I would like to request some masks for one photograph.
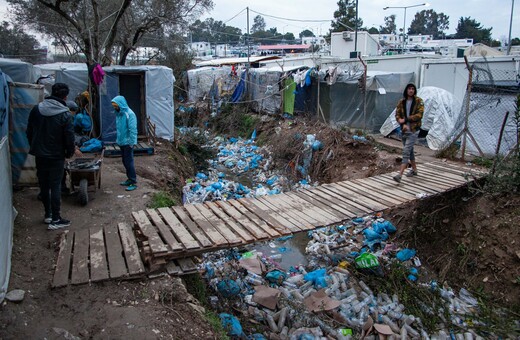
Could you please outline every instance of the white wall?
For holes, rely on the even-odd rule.
[[[420,87],[427,86],[435,86],[446,90],[454,94],[454,96],[462,102],[464,98],[469,74],[463,58],[451,58],[449,59],[423,60],[422,71],[422,75],[420,83]],[[491,70],[500,70],[500,72],[510,72],[515,75],[520,65],[520,56],[502,56],[498,57],[487,58]],[[469,64],[477,60],[481,61],[483,58],[469,58]]]
[[[335,32],[331,34],[331,56],[336,57],[340,57],[349,58],[351,52],[355,52],[355,32],[350,32],[351,40],[346,40],[342,37],[344,32]],[[379,52],[380,48],[378,41],[367,32],[363,31],[357,33],[357,50],[360,52],[362,56],[377,56]]]

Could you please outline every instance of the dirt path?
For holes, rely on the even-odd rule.
[[[50,289],[57,252],[57,242],[61,231],[48,231],[43,223],[43,208],[37,197],[37,188],[26,188],[14,194],[14,204],[19,213],[15,223],[12,267],[9,288],[26,290],[25,299],[19,304],[4,302],[0,308],[0,339],[22,338],[27,339],[70,339],[65,332],[84,338],[121,338],[144,339],[195,337],[212,338],[212,331],[201,315],[186,303],[190,298],[178,279],[165,278],[159,279],[116,282],[112,281],[89,285],[73,286],[57,289]],[[130,194],[118,183],[126,179],[120,158],[105,158],[102,168],[102,185],[85,208],[77,204],[76,196],[63,197],[62,215],[72,221],[71,230],[85,229],[92,226],[125,221],[131,222],[130,212],[144,209],[154,191],[152,180],[141,178],[140,174],[160,173],[161,169],[156,162],[161,155],[135,157],[139,188]]]

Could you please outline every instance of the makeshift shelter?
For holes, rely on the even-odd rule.
[[[95,122],[100,124],[101,139],[106,142],[114,142],[116,137],[114,112],[110,102],[116,95],[124,95],[129,105],[136,114],[138,121],[138,135],[147,135],[146,124],[146,118],[150,118],[151,122],[156,125],[156,136],[163,139],[172,140],[174,132],[174,118],[173,85],[175,81],[172,70],[168,67],[143,65],[139,66],[113,66],[103,68],[106,77],[100,87],[100,108],[99,117],[94,117]],[[69,85],[71,96],[75,96],[88,89],[88,69],[85,63],[56,63],[54,64],[37,65],[43,75],[54,75],[55,81],[65,83]]]
[[[456,133],[454,130],[460,114],[461,108],[461,104],[452,93],[440,88],[434,87],[423,87],[418,89],[418,96],[423,99],[425,106],[421,129],[428,132],[426,139],[429,148],[433,150],[438,150],[443,148],[452,135]],[[380,132],[383,136],[387,136],[400,127],[395,118],[395,107],[381,127]]]
[[[402,95],[403,90],[407,83],[414,82],[415,76],[413,72],[391,72],[369,71],[366,77],[366,92],[363,88],[363,70],[352,66],[352,64],[341,64],[334,68],[327,70],[327,74],[320,72],[320,105],[326,120],[332,124],[337,124],[369,131],[377,131],[381,126]]]
[[[4,300],[8,287],[11,268],[11,258],[13,242],[13,232],[15,213],[12,202],[12,189],[8,131],[9,121],[9,89],[7,81],[7,75],[0,70],[0,189],[2,193],[0,196],[0,227],[0,303]]]
[[[38,71],[32,64],[22,61],[18,59],[10,59],[0,58],[0,68],[4,74],[8,75],[12,82],[27,83],[34,83],[38,79],[39,75]]]
[[[164,66],[143,66],[117,66],[105,67],[105,79],[100,88],[100,108],[101,140],[108,142],[116,141],[115,114],[110,101],[117,95],[124,96],[137,117],[138,127],[138,135],[146,135],[146,117],[156,126],[155,131],[157,137],[173,141],[174,133],[174,103],[173,99],[175,78],[172,69]]]
[[[209,95],[211,90],[215,88],[216,95],[231,94],[238,83],[240,79],[238,71],[234,72],[232,66],[224,66],[220,67],[204,67],[188,70],[187,75],[188,100],[191,102],[195,102],[205,100]]]

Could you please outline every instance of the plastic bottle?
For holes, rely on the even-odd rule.
[[[383,323],[387,325],[391,328],[394,333],[398,334],[400,333],[400,329],[399,328],[387,315],[383,315],[382,317]]]
[[[392,319],[396,320],[400,320],[404,318],[404,314],[400,313],[401,312],[396,312],[393,310],[389,310],[387,313],[388,316]]]
[[[346,298],[341,300],[342,305],[343,304],[347,304],[352,302],[356,300],[357,300],[357,299],[356,295],[350,295],[350,296]]]
[[[373,295],[372,291],[371,290],[364,282],[360,280],[358,283],[362,290],[371,295]]]

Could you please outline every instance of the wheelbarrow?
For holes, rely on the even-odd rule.
[[[79,204],[86,206],[89,200],[89,190],[94,192],[101,187],[101,169],[104,153],[104,148],[99,155],[100,156],[87,158],[87,157],[76,158],[66,163],[65,170],[69,176],[71,192],[75,192],[77,187]]]

